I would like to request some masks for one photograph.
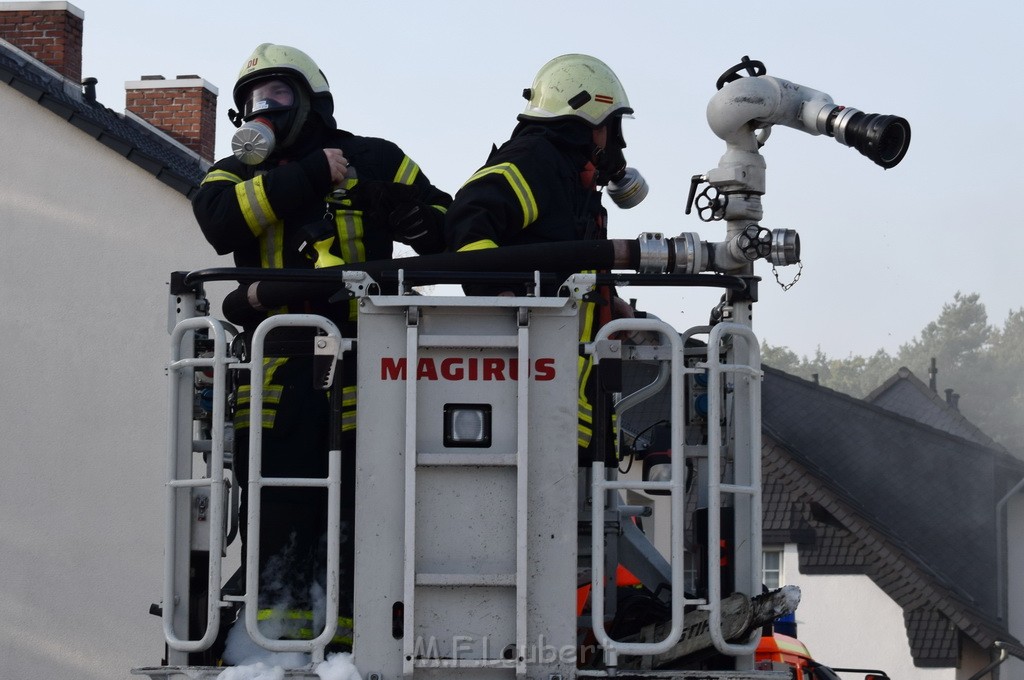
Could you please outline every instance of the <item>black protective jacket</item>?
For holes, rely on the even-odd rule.
[[[449,249],[459,251],[510,245],[606,238],[606,212],[601,205],[601,195],[593,184],[594,167],[589,161],[592,145],[590,129],[580,123],[570,122],[539,124],[524,121],[518,125],[509,141],[491,153],[486,165],[476,172],[459,191],[446,219],[445,234]]]
[[[359,136],[335,129],[307,136],[301,148],[288,150],[287,156],[272,156],[260,166],[247,166],[232,156],[219,161],[210,169],[193,201],[194,214],[207,240],[219,254],[232,254],[238,267],[285,268],[312,269],[313,261],[299,251],[299,246],[309,238],[309,227],[333,221],[336,235],[329,252],[348,263],[390,259],[393,254],[393,233],[360,189],[360,184],[388,182],[414,187],[414,196],[430,216],[424,236],[408,243],[420,254],[439,253],[444,247],[442,219],[452,197],[433,186],[417,165],[396,144],[383,139]],[[332,191],[329,166],[322,148],[341,148],[356,176],[345,181],[344,196]],[[311,311],[326,312],[315,306]]]

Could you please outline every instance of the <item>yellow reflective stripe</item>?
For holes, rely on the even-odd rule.
[[[288,610],[264,608],[257,611],[257,620],[262,621],[269,620],[277,618],[291,620],[304,620],[311,621],[315,620],[315,614],[310,610],[306,610],[288,609]],[[351,618],[338,616],[338,626],[350,627],[354,621]]]
[[[578,356],[578,420],[577,427],[578,433],[577,442],[580,447],[588,447],[593,437],[594,410],[586,395],[586,386],[589,381],[595,365],[591,355]],[[583,328],[581,332],[581,342],[588,342],[592,340],[597,319],[597,303],[582,303],[587,306],[580,311],[584,316]],[[613,433],[617,427],[617,414],[611,413],[611,424]],[[615,456],[618,457],[618,449]]]
[[[262,174],[249,181],[240,183],[235,186],[236,197],[244,218],[252,233],[260,240],[261,267],[278,269],[283,267],[283,224],[276,215],[271,207],[265,191]]]
[[[279,386],[270,386],[264,390],[264,394],[263,399],[264,403],[280,403],[283,387]],[[250,400],[251,390],[249,385],[244,385],[239,387],[239,394],[238,403],[248,403]]]
[[[463,186],[467,185],[489,174],[499,174],[508,182],[514,194],[519,201],[523,215],[523,224],[524,228],[536,220],[539,214],[538,206],[529,185],[516,165],[512,163],[504,163],[483,168],[476,172]]]
[[[585,387],[590,375],[593,366],[592,357],[588,356],[580,356],[578,359],[578,402],[581,406],[582,414],[589,416],[592,412],[589,402],[586,397],[585,392]]]
[[[284,366],[288,358],[280,357],[273,358],[264,358],[264,390],[268,391],[278,386],[272,383],[277,370]]]
[[[212,169],[204,178],[201,183],[201,185],[217,181],[228,181],[237,184],[243,182],[242,178],[232,173],[219,169]]]
[[[593,356],[587,355],[578,357],[578,447],[588,447],[593,435],[593,409],[586,396],[585,389],[593,368]],[[596,303],[583,302],[581,308],[581,313],[583,317],[583,325],[580,338],[581,342],[588,342],[592,339],[597,315],[597,308]]]
[[[307,610],[290,610],[260,609],[257,613],[257,621],[281,620],[307,623],[311,624],[315,621],[314,612]],[[352,643],[353,618],[339,616],[337,620],[337,629],[332,641],[337,642]],[[300,625],[285,632],[286,637],[290,636],[293,639],[311,639],[320,633],[314,632],[312,628]]]
[[[447,214],[447,207],[439,205],[431,205],[430,207],[438,211],[443,214]]]
[[[234,421],[235,429],[244,429],[249,427],[249,421],[251,414],[251,410],[246,408],[236,410]],[[276,418],[276,409],[263,409],[261,417],[261,429],[272,429]]]
[[[277,370],[287,362],[287,357],[264,358],[265,373],[264,380],[264,407],[262,411],[261,424],[264,429],[272,429],[276,418],[276,406],[281,402],[284,386],[270,382],[275,378]],[[343,386],[342,399],[342,431],[355,430],[356,424],[357,386]],[[234,421],[236,428],[247,428],[251,411],[251,385],[245,384],[238,387],[236,408]]]
[[[592,340],[597,313],[596,304],[594,303],[585,302],[581,304],[584,321],[580,339],[581,342],[588,342]],[[589,405],[585,396],[585,386],[590,374],[593,364],[592,356],[587,355],[578,357],[578,393],[580,403]]]
[[[311,628],[300,627],[294,631],[294,637],[297,639],[312,639],[319,634],[319,630],[315,635]],[[337,631],[336,633],[332,638],[332,642],[340,643],[352,644],[352,639],[351,635],[345,635]]]
[[[349,191],[355,188],[358,183],[358,178],[346,178],[339,187],[335,187],[335,191],[340,190]],[[328,195],[327,200],[331,202],[339,203],[343,203],[346,205],[351,205],[351,201],[347,199],[340,201],[334,198],[330,195]]]
[[[586,385],[590,377],[593,366],[593,356],[579,356],[578,363],[578,445],[582,447],[588,447],[593,437],[593,409],[586,396]],[[580,310],[583,320],[580,339],[581,343],[590,342],[593,338],[597,318],[597,303],[583,302]]]
[[[261,175],[249,180],[235,185],[236,197],[244,218],[252,233],[259,237],[266,227],[279,221],[270,204],[264,187],[263,176]]]
[[[394,177],[393,182],[403,184],[412,185],[420,170],[417,164],[405,155]]]
[[[498,246],[495,242],[489,239],[481,240],[469,243],[459,248],[457,252],[466,252],[493,248],[497,248]]]
[[[264,404],[261,414],[261,427],[265,429],[272,429],[276,418],[277,409],[276,405],[281,402],[284,386],[272,382],[277,370],[287,362],[287,358],[277,357],[275,358],[264,358],[263,362],[265,371],[263,380]],[[238,401],[234,419],[234,423],[237,428],[246,428],[252,411],[248,406],[251,401],[251,385],[245,384],[238,387]]]
[[[339,245],[342,259],[348,263],[366,262],[365,245],[363,240],[364,234],[363,212],[354,210],[336,210],[336,223],[340,238]]]
[[[580,341],[584,343],[593,341],[597,315],[597,303],[591,302],[582,302],[580,312],[583,316],[584,322],[581,330]]]
[[[284,231],[282,223],[277,223],[268,226],[260,236],[261,250],[261,262],[263,268],[279,269],[283,268],[283,249]],[[281,313],[285,310],[282,308]]]
[[[350,431],[356,429],[356,420],[357,388],[354,386],[346,386],[343,388],[342,411],[342,431]]]
[[[587,447],[592,439],[593,431],[593,409],[585,395],[585,388],[593,367],[592,356],[578,356],[578,419],[577,428],[578,432],[577,442],[579,447]]]

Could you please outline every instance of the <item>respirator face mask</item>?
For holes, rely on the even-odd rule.
[[[607,184],[608,195],[618,207],[628,209],[636,206],[646,198],[648,191],[648,184],[635,168],[627,167],[623,152],[627,145],[623,136],[621,116],[615,116],[607,121],[607,140],[604,148],[598,155],[595,163],[598,173],[598,184]]]
[[[298,109],[298,94],[293,86],[283,79],[255,81],[242,103],[242,111],[240,117],[243,121],[232,137],[231,145],[233,154],[244,163],[251,165],[262,163],[274,150],[278,143],[278,137],[287,138],[294,124]]]

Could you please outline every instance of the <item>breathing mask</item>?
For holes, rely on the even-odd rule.
[[[628,209],[634,207],[644,200],[648,193],[648,186],[644,178],[635,168],[627,167],[623,152],[626,145],[622,130],[621,116],[613,116],[606,121],[607,135],[605,146],[595,154],[595,163],[598,173],[597,184],[607,184],[608,195],[619,208]]]
[[[241,161],[249,165],[258,165],[267,159],[277,147],[285,148],[293,142],[303,121],[297,119],[304,116],[303,97],[300,90],[283,78],[255,81],[242,101],[242,113],[233,113],[232,119],[238,127],[232,137],[231,146],[233,154]]]

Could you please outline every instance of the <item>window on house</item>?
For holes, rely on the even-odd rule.
[[[782,562],[783,552],[781,549],[769,548],[763,550],[762,559],[762,582],[770,590],[780,587],[782,580]]]

